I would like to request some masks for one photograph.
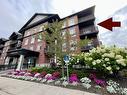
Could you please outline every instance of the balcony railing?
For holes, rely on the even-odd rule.
[[[90,14],[92,15],[85,16],[78,19],[79,23],[85,22],[90,20],[95,19],[94,15]]]
[[[80,30],[80,35],[86,35],[93,34],[98,32],[94,26],[89,27],[85,28],[84,28]]]

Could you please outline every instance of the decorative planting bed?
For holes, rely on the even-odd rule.
[[[65,77],[61,77],[61,73],[57,71],[55,71],[51,74],[48,74],[48,73],[44,71],[40,73],[27,71],[13,71],[15,72],[10,72],[7,74],[3,75],[3,77],[5,77],[17,79],[28,81],[41,83],[50,85],[54,86],[65,87],[71,89],[75,89],[89,92],[94,93],[96,93],[102,95],[127,95],[127,84],[125,80],[124,82],[117,79],[110,80],[112,79],[110,78],[105,80],[103,79],[97,78],[96,74],[90,74],[86,77],[81,78],[79,79],[77,74],[75,73],[70,74],[69,81],[70,82],[67,82],[67,78]],[[117,80],[115,81],[114,81],[112,80]],[[115,82],[117,81],[118,81],[119,82]],[[120,85],[121,84],[123,85]]]

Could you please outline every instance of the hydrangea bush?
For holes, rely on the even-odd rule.
[[[93,69],[93,68],[104,72],[105,73],[111,73],[109,74],[115,73],[120,70],[125,69],[123,68],[127,68],[127,50],[126,50],[123,48],[119,48],[114,46],[110,47],[100,46],[101,47],[93,48],[92,51],[91,49],[89,53],[83,53],[75,56],[74,58],[74,55],[70,61],[70,63],[75,64],[83,61],[85,62],[83,62],[86,67],[86,65],[88,66]]]

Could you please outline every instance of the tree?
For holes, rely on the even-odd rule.
[[[62,67],[62,76],[64,76],[64,62],[63,58],[65,55],[69,55],[73,52],[70,50],[70,45],[69,40],[68,40],[70,35],[69,32],[70,31],[64,31],[63,33],[62,28],[63,22],[61,21],[55,20],[57,21],[53,21],[53,23],[50,23],[44,26],[46,30],[46,32],[44,32],[44,37],[43,37],[46,43],[47,49],[47,53],[50,57],[54,57],[56,63],[57,62],[59,61],[61,63]],[[84,46],[84,44],[87,44],[89,40],[86,39],[78,42],[77,41],[76,47],[78,48],[82,48],[80,47]],[[63,44],[66,44],[66,50],[63,49]]]
[[[43,37],[45,40],[47,44],[47,51],[49,52],[47,52],[50,57],[55,57],[53,58],[57,61],[54,62],[59,61],[60,61],[62,66],[62,76],[64,76],[64,63],[63,56],[66,55],[67,52],[63,52],[62,47],[62,46],[64,42],[63,38],[64,39],[64,37],[62,35],[61,29],[62,29],[63,22],[61,20],[60,23],[57,19],[56,21],[53,21],[53,23],[49,23],[49,24],[45,26],[46,30],[45,34],[44,32],[44,37]]]

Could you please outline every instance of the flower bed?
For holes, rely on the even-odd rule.
[[[69,82],[68,82],[66,77],[61,77],[61,73],[57,71],[54,72],[50,74],[51,73],[47,73],[43,71],[42,73],[35,73],[27,71],[13,71],[15,72],[10,72],[7,74],[3,76],[6,77],[17,79],[29,81],[37,82],[46,84],[51,85],[64,87],[68,88],[77,89],[81,90],[95,93],[100,93],[98,94],[105,95],[103,94],[108,95],[113,94],[113,95],[117,94],[116,95],[120,94],[118,95],[127,95],[127,88],[123,87],[120,86],[120,84],[112,80],[108,80],[108,81],[97,78],[96,74],[90,74],[89,77],[84,77],[80,79],[78,78],[77,74],[73,73],[71,74],[69,78]]]

